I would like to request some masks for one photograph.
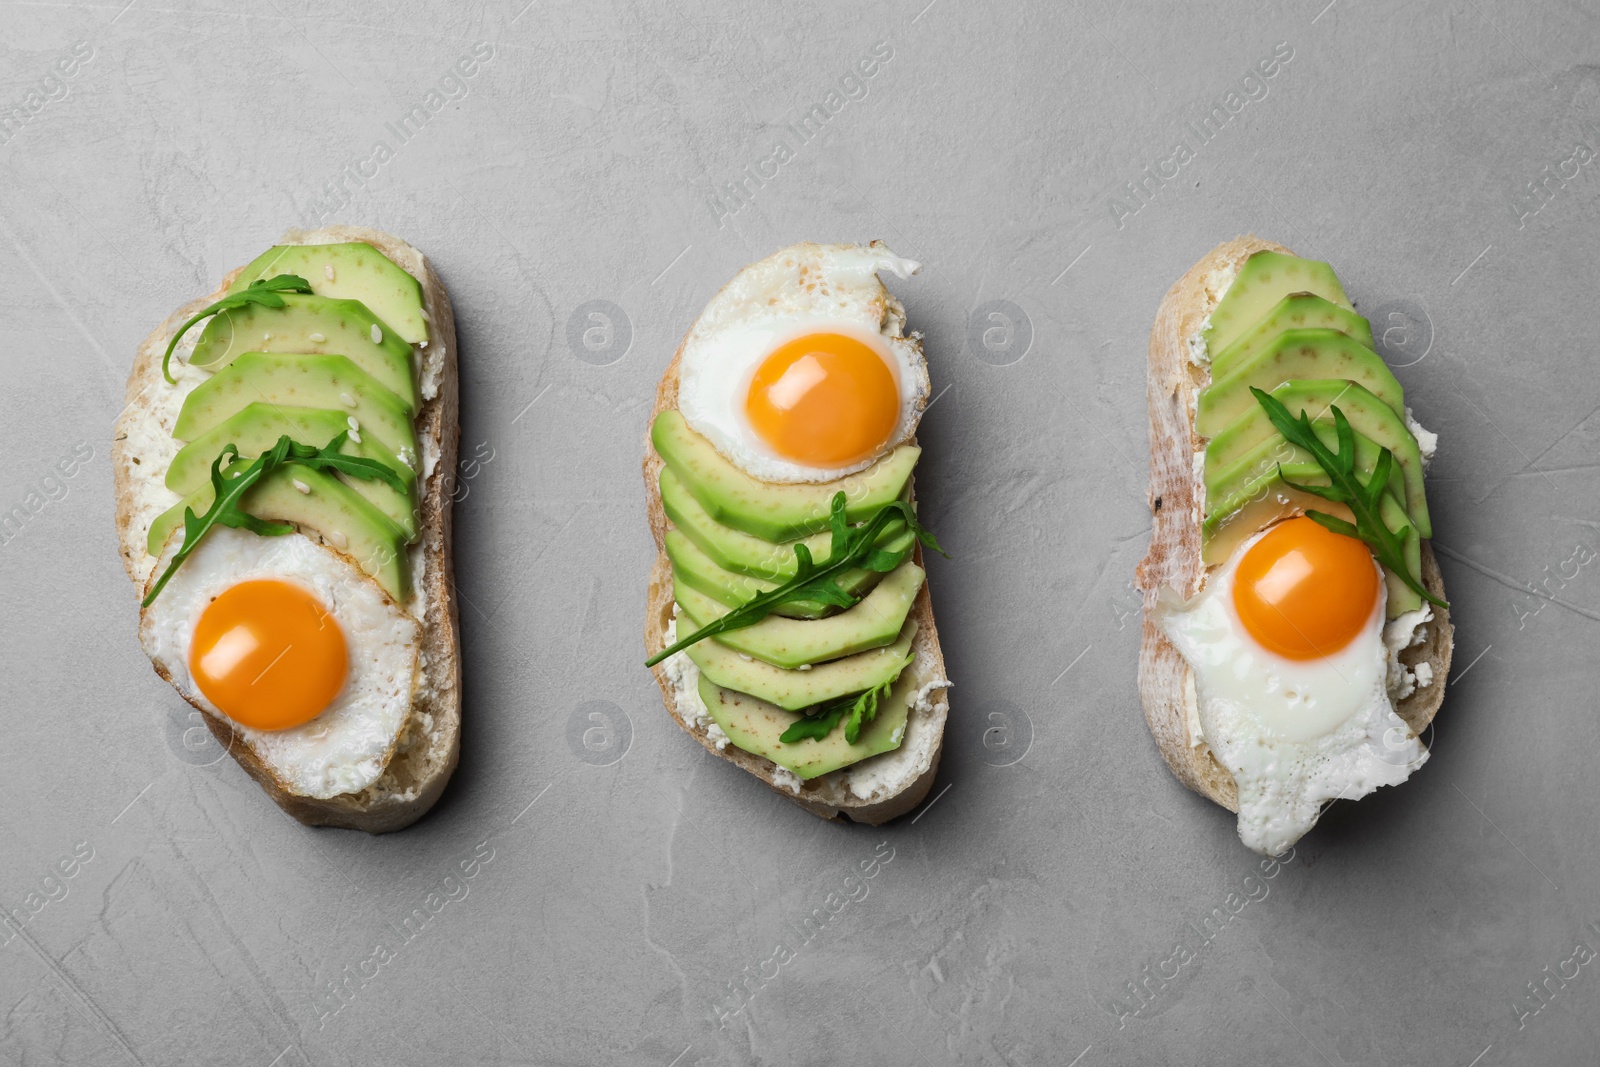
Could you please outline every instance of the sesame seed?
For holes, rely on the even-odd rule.
[[[340,396],[341,403],[348,407],[356,407],[356,400],[351,394],[342,392]]]
[[[315,343],[324,343],[327,339],[325,335],[317,332],[314,332],[309,335],[310,340]]]
[[[334,266],[330,263],[324,265],[324,273],[326,278],[330,281],[335,280],[335,271]]]
[[[299,479],[293,479],[292,484],[296,490],[303,494],[310,494],[310,486]]]
[[[342,531],[332,530],[327,533],[327,539],[337,548],[342,550],[348,548],[348,539]]]
[[[795,669],[802,671],[808,671],[812,669],[812,664],[803,664]]]
[[[370,331],[371,339],[374,344],[381,344],[383,341],[383,333],[378,325],[375,323],[371,325]]]
[[[421,308],[419,309],[422,319],[426,322],[432,323],[432,319],[426,308]]]
[[[349,430],[349,440],[354,443],[359,444],[363,441],[359,432],[355,430]]]
[[[355,416],[347,416],[347,424],[352,431],[360,431],[360,424]]]

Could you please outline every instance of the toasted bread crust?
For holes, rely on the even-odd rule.
[[[408,751],[394,755],[379,780],[362,792],[320,799],[291,794],[256,757],[231,724],[192,701],[215,738],[282,809],[302,823],[385,833],[406,827],[424,815],[440,797],[456,766],[459,754],[462,681],[460,671],[459,624],[453,589],[451,498],[446,476],[456,468],[459,436],[457,355],[453,311],[447,291],[430,263],[412,247],[392,235],[362,227],[332,226],[308,232],[290,230],[280,244],[362,242],[372,245],[419,279],[431,324],[429,347],[442,359],[436,395],[423,401],[416,418],[417,437],[434,443],[439,459],[425,479],[420,498],[420,551],[425,564],[419,589],[424,606],[422,652],[429,685],[416,691],[410,715],[431,715],[435,731],[420,737]],[[152,577],[135,506],[137,480],[146,475],[139,468],[148,461],[126,445],[128,422],[150,416],[140,400],[147,390],[163,387],[160,362],[168,340],[183,321],[224,294],[242,267],[229,273],[214,292],[190,302],[163,321],[140,345],[126,389],[124,410],[117,423],[111,452],[117,505],[116,515],[123,565],[141,592]],[[170,676],[156,663],[156,672],[171,684]]]
[[[1168,585],[1186,600],[1200,591],[1206,571],[1201,554],[1200,516],[1204,487],[1197,482],[1193,456],[1205,446],[1192,425],[1196,393],[1209,382],[1209,370],[1190,362],[1187,344],[1216,305],[1205,281],[1216,271],[1238,267],[1255,251],[1266,250],[1292,254],[1286,247],[1247,234],[1216,246],[1171,287],[1158,309],[1149,344],[1147,394],[1150,449],[1150,504],[1153,524],[1150,547],[1137,569],[1136,586],[1142,591],[1144,608],[1138,685],[1147,723],[1165,762],[1183,784],[1231,811],[1238,811],[1237,786],[1231,774],[1217,762],[1207,744],[1191,736],[1185,695],[1194,686],[1190,667],[1154,621],[1160,590]],[[1453,631],[1447,610],[1435,606],[1425,642],[1400,654],[1408,668],[1426,661],[1433,669],[1434,682],[1396,703],[1395,710],[1417,735],[1422,733],[1442,703],[1453,647]],[[1429,543],[1422,544],[1422,581],[1430,592],[1444,600],[1442,578]]]
[[[879,825],[914,810],[927,795],[937,774],[948,707],[947,701],[936,701],[926,725],[937,733],[927,764],[913,781],[885,800],[867,803],[824,776],[804,782],[798,794],[779,783],[778,775],[788,773],[771,761],[728,744],[721,749],[707,731],[682,715],[663,664],[650,668],[663,694],[664,704],[676,723],[708,751],[754,775],[780,795],[823,819],[837,819],[842,815],[857,823]],[[664,546],[665,533],[672,527],[662,507],[658,484],[663,463],[650,443],[647,432],[642,470],[646,487],[648,519],[658,552],[649,577],[644,637],[648,657],[666,647],[665,630],[673,618],[672,570]],[[923,582],[909,616],[917,622],[914,668],[927,680],[945,678],[945,666],[938,638],[927,580]],[[684,351],[681,343],[659,384],[650,424],[660,412],[678,407],[679,369]],[[914,558],[921,563],[920,545]]]

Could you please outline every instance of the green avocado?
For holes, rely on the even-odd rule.
[[[833,660],[891,643],[899,634],[923,581],[924,571],[909,560],[888,574],[864,600],[842,613],[820,620],[797,620],[771,615],[752,625],[719,634],[710,639],[775,666],[791,670]],[[704,623],[714,622],[731,609],[674,578],[674,598],[685,613]]]
[[[1210,367],[1213,378],[1223,377],[1230,369],[1268,345],[1282,332],[1295,329],[1332,329],[1350,336],[1366,347],[1374,348],[1371,326],[1366,319],[1348,308],[1342,307],[1312,293],[1292,293],[1281,300],[1259,321],[1220,352],[1212,355]]]
[[[903,671],[887,698],[880,700],[875,718],[863,727],[854,745],[846,742],[842,725],[820,739],[806,739],[786,744],[778,739],[797,719],[797,715],[749,695],[717,687],[702,674],[698,691],[714,721],[737,748],[766,758],[807,780],[901,746],[915,688],[912,670]]]
[[[1417,442],[1401,418],[1366,389],[1344,380],[1298,380],[1281,385],[1271,392],[1295,417],[1306,412],[1318,427],[1318,435],[1333,448],[1338,446],[1330,409],[1336,406],[1345,415],[1358,439],[1358,463],[1364,478],[1371,468],[1360,465],[1364,452],[1375,462],[1379,446],[1389,448],[1402,474],[1405,489],[1401,497],[1422,538],[1431,537],[1431,525],[1424,490],[1423,468]],[[1275,444],[1283,441],[1258,403],[1211,439],[1206,449],[1206,475],[1208,499],[1214,499],[1213,479],[1245,459],[1268,466],[1277,460]],[[1359,447],[1364,440],[1370,447]]]
[[[351,360],[404,402],[409,417],[419,407],[411,346],[359,301],[333,299],[315,295],[285,293],[283,308],[270,308],[254,304],[223,311],[212,318],[207,324],[189,360],[190,364],[217,371],[245,352],[339,354]]]
[[[737,607],[758,595],[776,588],[777,584],[723,569],[679,530],[669,530],[665,539],[665,548],[672,563],[676,579],[730,607]],[[865,596],[883,577],[883,573],[853,567],[836,578],[836,585],[854,596]],[[776,607],[775,614],[797,619],[819,619],[839,612],[837,607],[813,601],[792,601]],[[904,531],[898,553],[896,565],[908,555],[913,537],[909,531]]]
[[[392,325],[396,333],[409,345],[427,341],[430,335],[423,310],[423,296],[419,282],[372,245],[361,242],[332,244],[275,246],[244,267],[230,287],[230,294],[247,288],[252,282],[284,274],[298,275],[308,281],[314,294],[319,296],[360,301],[382,321]]]
[[[1392,619],[1402,614],[1420,609],[1423,602],[1421,596],[1407,586],[1392,572],[1385,568],[1385,577],[1388,594],[1385,617]],[[1421,577],[1421,537],[1413,521],[1404,540],[1403,557],[1410,574]],[[1392,531],[1406,521],[1406,515],[1391,493],[1386,495],[1380,504],[1380,516]]]
[[[804,544],[814,560],[823,561],[831,554],[831,532],[825,531],[792,542],[776,544],[721,524],[712,519],[669,467],[662,467],[659,483],[663,510],[677,529],[722,569],[773,581],[786,581],[796,573],[795,544]],[[913,537],[901,519],[893,518],[886,523],[876,542],[877,546],[894,550],[897,542]]]
[[[255,401],[271,405],[341,410],[355,420],[363,441],[369,434],[379,439],[407,465],[415,469],[418,453],[411,413],[401,401],[345,356],[324,354],[275,354],[245,353],[195,388],[184,400],[173,433],[178,440],[192,441]]]
[[[847,499],[847,521],[861,522],[903,494],[921,451],[913,445],[902,444],[862,471],[827,483],[778,484],[762,482],[746,474],[718,453],[709,441],[692,430],[678,410],[666,410],[656,417],[650,434],[654,448],[714,521],[771,542],[785,542],[827,529],[832,498],[843,491]]]
[[[301,464],[288,463],[265,476],[245,493],[239,505],[246,513],[265,520],[289,522],[320,533],[326,541],[350,556],[396,600],[403,603],[410,594],[410,577],[406,551],[407,536],[396,525],[338,478]],[[147,536],[147,547],[152,555],[159,556],[169,535],[183,527],[184,510],[191,507],[198,516],[210,508],[214,492],[209,481],[155,519]],[[296,480],[308,489],[303,493],[295,484]]]
[[[874,688],[896,677],[910,652],[918,624],[909,619],[893,643],[815,666],[809,671],[786,670],[742,655],[711,640],[701,641],[684,650],[704,676],[720,687],[747,694],[793,712]],[[690,633],[701,624],[686,614],[680,614],[679,631]]]
[[[1210,316],[1204,333],[1209,353],[1220,353],[1263,318],[1283,297],[1295,293],[1312,293],[1346,309],[1353,308],[1330,264],[1268,251],[1258,251],[1248,258]]]
[[[277,406],[255,401],[181,448],[167,471],[166,486],[184,496],[209,481],[211,464],[227,444],[234,444],[243,458],[251,459],[273,447],[281,436],[287,435],[299,443],[322,447],[348,428],[346,411]],[[340,477],[344,482],[378,508],[413,540],[417,532],[416,475],[375,435],[363,435],[359,443],[347,439],[340,453],[375,460],[392,469],[408,487],[402,494],[382,481]]]
[[[1334,330],[1290,330],[1279,335],[1272,343],[1199,392],[1194,429],[1201,437],[1214,437],[1236,419],[1259,406],[1249,388],[1253,386],[1270,392],[1287,381],[1302,379],[1347,379],[1364,387],[1403,418],[1404,414],[1403,389],[1381,357],[1347,335]]]
[[[1282,479],[1309,485],[1328,485],[1330,479],[1316,459],[1279,436],[1265,442],[1226,468],[1214,471],[1208,467],[1206,474],[1206,505],[1202,531],[1205,536],[1213,534],[1228,518],[1251,502],[1265,497],[1276,490]],[[1379,454],[1379,446],[1363,435],[1355,434],[1355,473],[1364,480],[1370,479]],[[1399,467],[1391,468],[1388,490],[1399,502],[1405,498],[1405,483]],[[1332,448],[1335,442],[1335,430],[1330,422],[1313,424],[1318,436]]]

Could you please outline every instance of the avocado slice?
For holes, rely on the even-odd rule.
[[[663,510],[676,528],[722,569],[771,581],[785,581],[794,576],[797,564],[794,546],[804,544],[814,560],[825,561],[831,553],[832,533],[826,530],[795,541],[775,544],[714,521],[669,467],[662,467],[659,486]],[[876,542],[877,547],[887,547],[909,532],[902,519],[894,518],[885,524]]]
[[[1311,485],[1328,485],[1328,475],[1313,457],[1279,437],[1263,444],[1226,469],[1214,472],[1208,470],[1206,478],[1206,510],[1201,533],[1209,534],[1248,503],[1278,490],[1284,478],[1296,483]],[[1370,477],[1378,457],[1379,446],[1358,433],[1355,439],[1356,456],[1355,471],[1363,480]],[[1398,466],[1391,469],[1388,489],[1397,502],[1404,499],[1405,484]],[[1318,435],[1332,446],[1335,431],[1331,423],[1316,425]]]
[[[245,266],[227,291],[238,292],[256,281],[284,274],[298,275],[308,281],[314,295],[338,299],[359,300],[382,321],[390,324],[406,344],[417,344],[429,340],[428,325],[423,312],[423,297],[420,283],[375,247],[363,242],[330,244],[274,246]]]
[[[915,620],[908,620],[894,643],[821,664],[808,671],[785,670],[757,660],[748,659],[710,639],[699,642],[684,650],[706,678],[720,687],[756,697],[786,710],[796,711],[875,688],[898,675],[910,652],[917,628]],[[687,614],[680,614],[679,631],[686,634],[702,625]]]
[[[848,522],[859,523],[902,495],[920,454],[918,446],[901,444],[863,471],[826,483],[780,484],[763,482],[748,475],[718,453],[709,441],[692,430],[677,409],[660,412],[651,427],[652,446],[714,521],[770,542],[785,542],[827,529],[832,498],[839,492],[846,493]]]
[[[1297,380],[1280,386],[1271,392],[1296,417],[1303,413],[1311,417],[1320,437],[1332,447],[1338,447],[1331,409],[1336,406],[1346,416],[1359,442],[1366,439],[1374,448],[1389,448],[1403,476],[1404,492],[1401,499],[1423,538],[1431,537],[1431,523],[1425,496],[1423,467],[1418,444],[1403,420],[1369,391],[1346,380]],[[1223,472],[1247,456],[1266,461],[1273,449],[1272,442],[1282,441],[1259,403],[1212,438],[1206,449],[1206,471],[1209,498],[1213,472]],[[1370,468],[1362,468],[1363,475],[1370,474]]]
[[[911,671],[903,671],[887,698],[880,700],[875,718],[863,726],[855,745],[846,742],[842,725],[820,739],[808,739],[786,744],[779,740],[783,732],[797,720],[796,714],[746,694],[723,689],[702,675],[698,691],[714,721],[737,748],[769,759],[804,779],[811,779],[901,746],[915,686]]]
[[[679,530],[669,530],[665,539],[665,549],[672,563],[676,579],[730,607],[737,607],[758,595],[776,588],[777,584],[723,569]],[[883,573],[852,567],[835,578],[836,584],[846,592],[856,596],[865,596],[883,578]],[[793,601],[778,606],[773,613],[791,618],[816,619],[839,613],[838,607],[814,601]],[[909,554],[915,537],[904,529],[900,540],[888,549],[897,553],[896,566]]]
[[[1331,266],[1326,263],[1263,250],[1252,254],[1246,261],[1210,316],[1204,334],[1209,353],[1220,353],[1266,315],[1283,297],[1292,293],[1312,293],[1346,309],[1353,308]]]
[[[1349,336],[1368,348],[1374,348],[1371,326],[1366,319],[1350,309],[1342,307],[1312,293],[1292,293],[1281,300],[1261,319],[1220,352],[1212,356],[1210,365],[1213,378],[1219,378],[1227,374],[1230,369],[1268,345],[1282,332],[1295,329],[1334,329]]]
[[[247,513],[261,519],[288,522],[320,533],[329,543],[352,557],[363,571],[374,578],[398,602],[404,603],[410,592],[410,574],[404,533],[370,503],[339,479],[321,471],[291,461],[271,472],[245,493],[239,505]],[[210,480],[154,520],[147,536],[147,549],[158,558],[170,534],[183,528],[184,509],[193,508],[198,516],[210,508],[214,497]],[[300,492],[294,481],[306,486],[308,492]]]
[[[1249,390],[1253,386],[1270,392],[1287,381],[1302,379],[1314,380],[1345,379],[1363,386],[1403,419],[1404,411],[1403,389],[1381,357],[1349,336],[1336,330],[1287,330],[1274,341],[1199,392],[1194,428],[1201,437],[1212,438],[1243,414],[1260,406]]]
[[[1420,609],[1423,601],[1420,595],[1411,589],[1394,573],[1384,568],[1388,596],[1385,616],[1390,620],[1402,614]],[[1411,574],[1421,578],[1421,536],[1414,522],[1406,524],[1410,527],[1404,541],[1404,561]],[[1397,529],[1408,517],[1389,493],[1380,504],[1380,516],[1391,530]]]
[[[271,405],[346,410],[348,418],[354,418],[363,439],[371,433],[414,470],[419,455],[410,411],[403,402],[345,356],[322,354],[277,354],[245,353],[195,388],[184,400],[172,434],[180,440],[192,441],[255,401]]]
[[[770,615],[753,625],[720,633],[711,638],[726,647],[776,666],[791,670],[837,659],[891,643],[899,634],[923,581],[924,571],[909,560],[888,574],[864,600],[842,613],[820,620],[799,620]],[[674,596],[684,613],[707,624],[720,618],[731,609],[674,577]]]
[[[255,401],[181,448],[167,471],[166,486],[184,496],[209,481],[211,464],[227,444],[234,444],[243,458],[251,459],[272,448],[281,436],[287,435],[297,442],[322,447],[348,428],[346,411],[279,406]],[[375,460],[392,469],[406,485],[406,492],[398,492],[383,481],[340,477],[349,486],[373,504],[406,533],[408,540],[416,539],[417,521],[416,474],[374,435],[363,435],[359,443],[348,439],[340,449],[341,454]]]
[[[405,402],[408,416],[415,413],[419,404],[410,345],[358,300],[341,300],[314,295],[283,293],[284,307],[275,309],[253,304],[220,312],[208,322],[188,363],[218,371],[243,352],[338,354],[345,356]]]

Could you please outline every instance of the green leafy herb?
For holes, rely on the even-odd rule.
[[[258,279],[242,290],[224,297],[197,313],[180,326],[169,343],[163,358],[162,373],[168,384],[177,384],[170,372],[170,360],[178,342],[189,329],[201,320],[224,311],[253,304],[275,309],[285,307],[285,302],[280,293],[289,292],[308,294],[312,292],[309,281],[297,275],[283,274],[267,279]]]
[[[880,701],[888,696],[900,674],[915,659],[913,654],[906,658],[895,675],[880,685],[853,697],[847,697],[831,705],[824,705],[820,709],[797,720],[779,738],[780,743],[793,743],[807,738],[820,740],[828,735],[842,720],[845,724],[845,738],[848,744],[857,744],[861,729],[875,719]]]
[[[1274,426],[1287,441],[1312,455],[1331,480],[1328,486],[1301,485],[1282,478],[1286,486],[1348,506],[1356,519],[1355,524],[1322,512],[1306,511],[1307,517],[1333,532],[1361,539],[1369,546],[1379,563],[1400,578],[1402,582],[1432,604],[1446,608],[1449,604],[1430,593],[1407,567],[1404,557],[1404,545],[1410,526],[1391,531],[1380,515],[1379,506],[1390,480],[1394,459],[1390,450],[1383,447],[1368,484],[1363,485],[1355,473],[1354,431],[1339,407],[1331,407],[1335,424],[1337,451],[1330,451],[1313,429],[1310,417],[1302,410],[1297,420],[1279,400],[1257,387],[1250,389]]]
[[[689,646],[714,635],[758,623],[783,604],[801,600],[844,608],[852,607],[862,599],[841,589],[834,579],[847,570],[858,567],[882,573],[892,570],[900,563],[896,553],[877,547],[875,542],[885,526],[896,517],[901,517],[923,546],[947,556],[932,535],[918,523],[910,504],[897,500],[886,504],[859,526],[849,527],[846,521],[846,494],[841,491],[832,498],[830,514],[831,541],[829,558],[821,564],[814,562],[807,546],[795,543],[797,566],[795,577],[769,591],[762,593],[647,659],[646,666],[652,666]]]
[[[322,448],[301,444],[284,434],[272,448],[244,466],[235,465],[240,453],[232,442],[225,446],[212,464],[210,477],[214,495],[212,503],[204,515],[196,516],[192,507],[184,510],[184,540],[159,579],[141,602],[141,606],[149,606],[207,533],[217,525],[243,529],[262,536],[280,536],[295,531],[292,524],[266,521],[244,512],[239,506],[244,494],[269,473],[287,464],[297,464],[320,471],[334,471],[365,480],[381,480],[398,492],[405,492],[404,484],[395,472],[379,461],[341,454],[339,450],[348,438],[348,431],[343,431]]]
[[[850,708],[855,698],[849,698],[844,701],[828,706],[814,715],[804,715],[788,727],[779,738],[780,743],[790,744],[807,739],[821,740],[831,732]]]

